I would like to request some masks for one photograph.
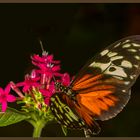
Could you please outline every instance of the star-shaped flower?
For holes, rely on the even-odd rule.
[[[10,94],[10,88],[11,90],[10,85],[11,84],[8,84],[5,89],[0,88],[0,102],[2,105],[1,111],[4,112],[6,111],[7,106],[7,102],[15,102],[16,101],[16,97]]]
[[[55,86],[54,82],[52,82],[44,88],[42,89],[40,89],[40,91],[44,97],[44,100],[47,105],[51,104],[50,103],[50,99],[51,97],[55,92]]]
[[[38,83],[38,79],[39,81],[40,77],[34,77],[27,74],[26,76],[25,74],[25,81],[17,83],[16,86],[19,87],[23,86],[23,90],[22,88],[23,92],[27,92],[30,88],[34,87],[38,87],[41,85]]]

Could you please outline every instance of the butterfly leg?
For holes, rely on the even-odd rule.
[[[84,133],[86,138],[90,138],[91,136],[91,134],[87,128],[82,129],[84,130]]]

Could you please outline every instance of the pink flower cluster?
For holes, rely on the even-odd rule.
[[[70,77],[68,73],[63,73],[65,74],[60,73],[60,61],[57,61],[53,59],[53,55],[48,55],[48,53],[44,52],[43,51],[42,56],[41,56],[34,54],[35,55],[31,56],[32,64],[36,66],[36,68],[32,70],[31,74],[29,74],[25,75],[25,80],[16,84],[14,82],[10,82],[3,91],[2,87],[1,89],[0,87],[0,103],[2,106],[1,111],[4,112],[6,111],[7,106],[7,102],[14,102],[20,99],[20,100],[24,99],[25,95],[30,93],[33,89],[34,88],[38,89],[42,95],[44,99],[45,104],[49,106],[51,96],[56,93],[55,88],[55,82],[58,81],[62,83],[63,85],[68,86],[70,83]],[[10,93],[11,89],[16,92],[18,96],[16,97]],[[19,89],[22,88],[22,90]]]

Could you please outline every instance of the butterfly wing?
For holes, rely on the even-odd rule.
[[[55,117],[58,122],[59,123],[64,126],[72,129],[81,129],[86,128],[84,129],[88,132],[89,131],[87,125],[86,127],[85,121],[81,119],[77,113],[76,111],[75,113],[74,107],[79,108],[79,106],[72,101],[69,96],[68,97],[65,93],[59,92],[61,93],[54,94],[51,98],[51,102],[50,107]],[[94,121],[93,120],[91,128],[94,133],[98,133],[100,132],[100,128],[98,124]],[[87,117],[91,117],[88,114],[88,113],[83,112],[86,110],[82,110],[84,115],[87,115]]]
[[[78,118],[72,110],[71,108],[71,104],[70,99],[68,103],[66,98],[67,98],[66,94],[65,96],[64,93],[58,93],[54,95],[51,98],[51,104],[50,106],[52,111],[55,115],[56,118],[58,122],[65,126],[69,126],[71,128],[75,128],[75,130],[77,126],[79,126],[83,127],[84,125],[84,123],[79,119],[81,118]]]
[[[71,85],[73,92],[77,93],[76,95],[76,99],[79,105],[81,110],[85,109],[90,112],[90,115],[94,117],[96,119],[103,120],[107,120],[111,118],[116,116],[123,108],[127,103],[130,97],[130,89],[132,85],[133,85],[140,73],[140,36],[138,35],[136,36],[131,36],[120,40],[111,45],[105,49],[100,53],[90,60],[81,70],[77,75]],[[88,125],[93,121],[91,119],[89,122],[85,116],[81,114],[79,110],[75,110],[78,112],[81,118],[83,118]]]
[[[75,96],[75,101],[71,100],[73,99],[65,93],[57,93],[52,96],[51,101],[51,105],[50,107],[54,115],[59,123],[70,128],[82,128],[88,133],[97,133],[101,130],[98,125],[94,119],[103,120],[107,120],[117,115],[123,108],[127,103],[130,97],[130,89],[136,80],[140,73],[140,36],[132,36],[120,40],[111,45],[105,49],[100,53],[91,59],[81,70],[76,76],[71,85],[72,92]]]

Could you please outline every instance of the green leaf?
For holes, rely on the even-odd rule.
[[[67,136],[67,131],[68,133],[67,129],[68,128],[62,125],[61,126],[62,130],[65,136]]]
[[[0,112],[0,127],[9,125],[20,122],[20,121],[25,120],[30,118],[30,116],[28,114],[24,113],[21,112],[16,110],[17,109],[10,108],[8,107],[6,111],[7,112]]]

